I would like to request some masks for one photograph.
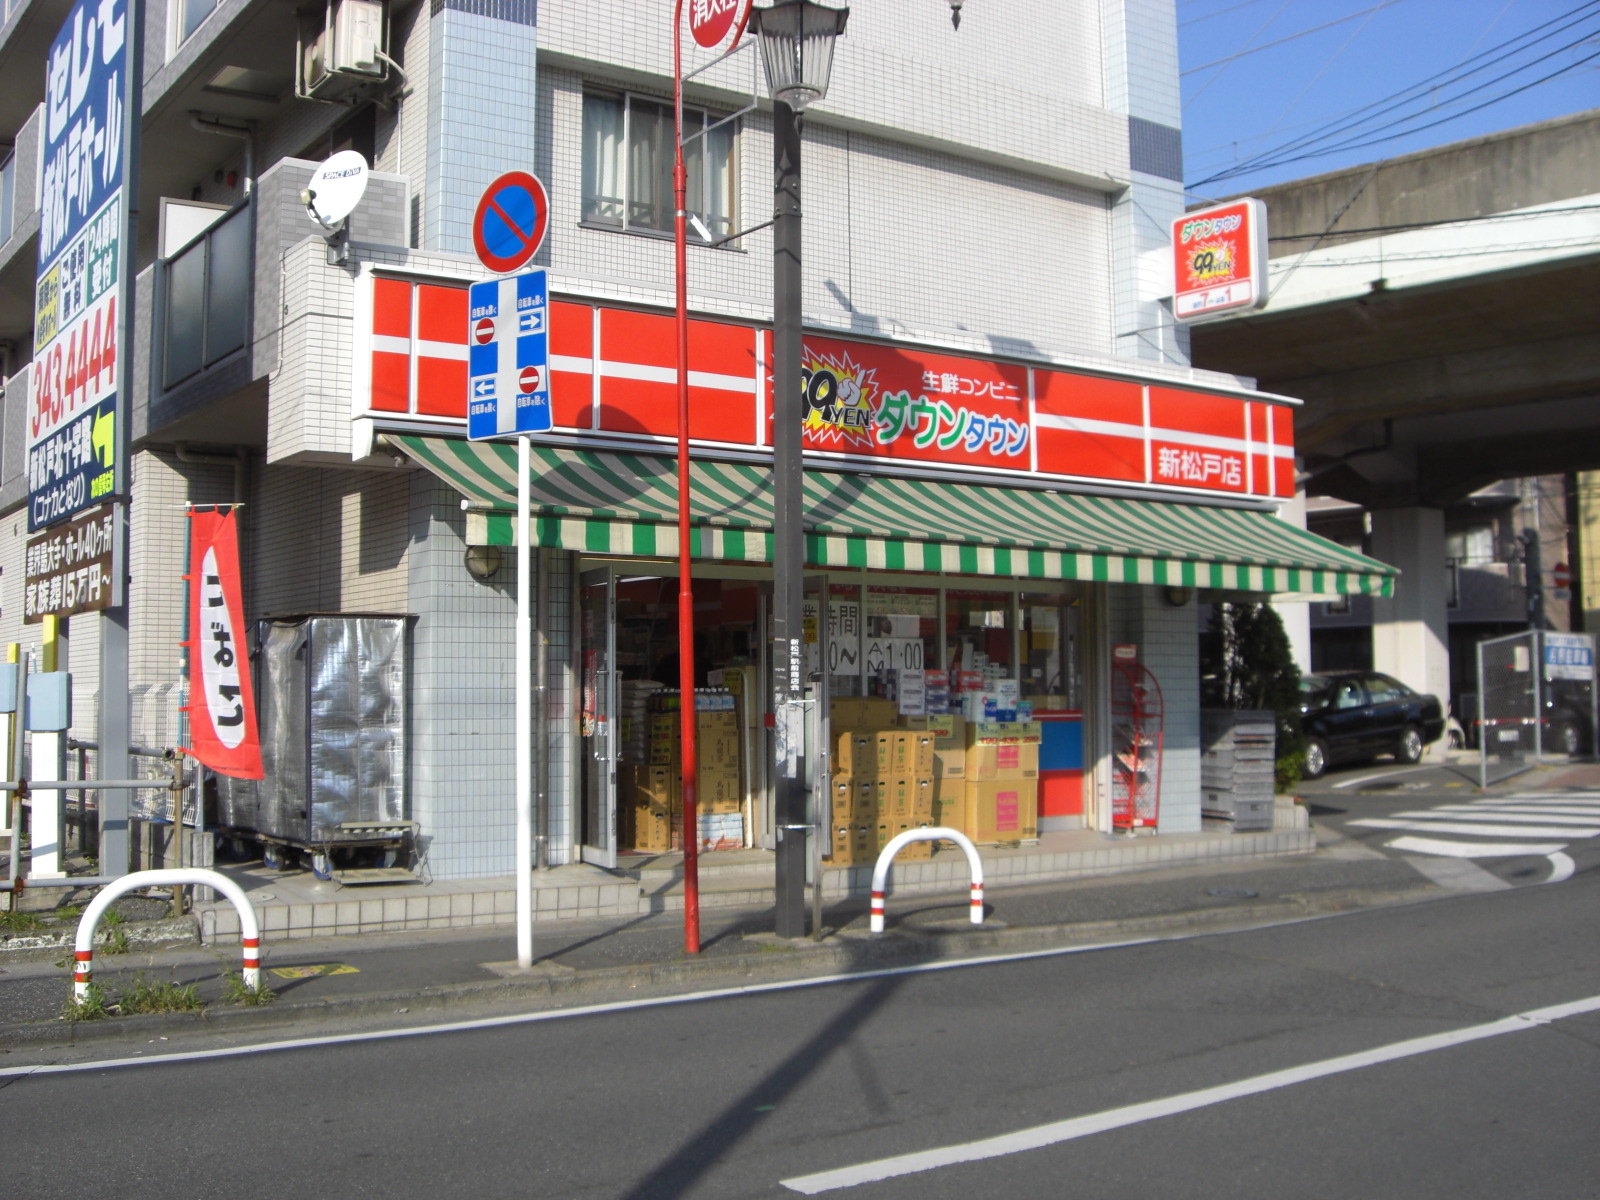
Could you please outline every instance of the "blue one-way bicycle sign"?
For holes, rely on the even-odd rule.
[[[470,285],[469,294],[468,337],[469,357],[468,435],[473,440],[514,434],[549,431],[552,427],[548,363],[548,297],[546,272],[541,268],[515,276]]]

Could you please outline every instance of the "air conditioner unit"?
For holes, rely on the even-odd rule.
[[[384,5],[378,0],[331,0],[300,11],[296,94],[305,98],[347,103],[371,85],[387,78]]]

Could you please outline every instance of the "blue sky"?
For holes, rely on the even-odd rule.
[[[1182,81],[1185,182],[1195,198],[1227,195],[1600,106],[1600,0],[1176,0]]]

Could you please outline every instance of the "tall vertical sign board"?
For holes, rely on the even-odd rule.
[[[127,351],[122,335],[128,297],[123,296],[125,203],[124,159],[130,129],[125,97],[132,27],[128,0],[77,0],[48,52],[31,404],[26,423],[29,530],[38,530],[110,498],[118,489],[119,393]]]
[[[143,33],[142,0],[75,0],[53,42],[46,60],[46,96],[41,145],[41,193],[30,406],[25,419],[29,530],[34,531],[67,520],[85,509],[127,495],[130,450],[127,396],[133,320],[131,255],[136,218]],[[110,560],[112,605],[100,613],[98,777],[127,778],[129,767],[128,623],[121,585],[126,568],[126,524],[113,512]],[[100,864],[104,874],[119,877],[128,867],[127,796],[116,790],[101,796]]]
[[[552,427],[548,362],[548,292],[546,274],[542,268],[514,276],[473,284],[469,290],[468,432],[471,439],[483,439],[512,434],[549,431]]]

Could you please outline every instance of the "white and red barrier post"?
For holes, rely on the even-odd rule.
[[[889,841],[880,854],[874,868],[871,896],[871,933],[884,932],[885,912],[885,891],[889,869],[896,854],[906,845],[916,841],[948,840],[958,845],[965,852],[971,871],[971,922],[975,925],[983,924],[984,908],[982,863],[975,846],[969,838],[958,830],[942,827],[922,827],[901,832]]]
[[[242,983],[249,990],[260,988],[260,931],[254,908],[243,889],[233,880],[215,871],[201,868],[142,870],[123,876],[104,886],[91,902],[80,920],[76,936],[73,999],[80,1003],[86,999],[92,978],[93,940],[99,920],[114,901],[128,891],[155,886],[203,885],[213,888],[231,901],[239,914],[242,944]]]

